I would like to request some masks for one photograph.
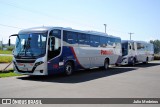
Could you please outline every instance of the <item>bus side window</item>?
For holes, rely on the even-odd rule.
[[[86,34],[85,37],[85,45],[91,46],[90,45],[90,35]]]
[[[108,42],[107,38],[105,37],[100,37],[100,46],[102,47],[106,47]]]
[[[83,34],[79,33],[78,36],[78,44],[80,45],[84,45],[85,43],[85,38]]]
[[[140,50],[141,48],[141,44],[139,43],[137,43],[137,49]]]
[[[69,45],[74,44],[78,44],[78,42],[77,33],[68,31],[64,31],[64,41],[68,43]]]
[[[90,45],[90,35],[81,33],[78,33],[78,45],[85,46],[85,47],[89,47]]]
[[[142,43],[137,43],[137,49],[142,51],[146,48],[145,47]]]
[[[115,38],[116,46],[120,46],[121,44],[121,39],[117,38]]]
[[[100,37],[95,35],[91,35],[90,38],[90,44],[92,47],[96,47],[100,46]]]

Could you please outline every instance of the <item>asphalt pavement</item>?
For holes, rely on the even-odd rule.
[[[0,78],[0,98],[160,98],[160,61],[154,61],[147,64],[138,64],[134,67],[130,66],[114,67],[110,68],[107,72],[101,69],[95,69],[80,71],[75,73],[71,76],[58,75],[50,76],[28,76],[26,75],[19,77]],[[125,107],[126,105],[122,106]],[[146,107],[149,105],[145,106]]]

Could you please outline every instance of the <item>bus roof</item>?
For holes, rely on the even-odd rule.
[[[19,34],[21,34],[35,32],[37,33],[50,31],[54,29],[59,29],[63,30],[76,32],[89,34],[102,36],[106,36],[115,38],[119,38],[120,40],[120,37],[118,37],[106,34],[106,33],[94,31],[86,31],[78,30],[70,28],[60,27],[53,27],[47,26],[44,26],[40,27],[36,27],[32,28],[24,29],[20,31],[19,30]]]

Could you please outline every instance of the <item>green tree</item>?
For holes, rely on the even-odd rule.
[[[156,54],[160,53],[160,40],[150,40],[150,44],[151,42],[154,46],[154,53]]]

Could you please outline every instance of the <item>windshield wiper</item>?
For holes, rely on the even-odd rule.
[[[31,52],[30,53],[33,58],[34,55],[30,45],[30,42],[31,38],[29,37],[27,41],[26,41],[24,46],[25,46],[24,50],[25,48],[25,56],[27,56],[27,52]],[[30,50],[30,51],[27,50],[31,49]]]

